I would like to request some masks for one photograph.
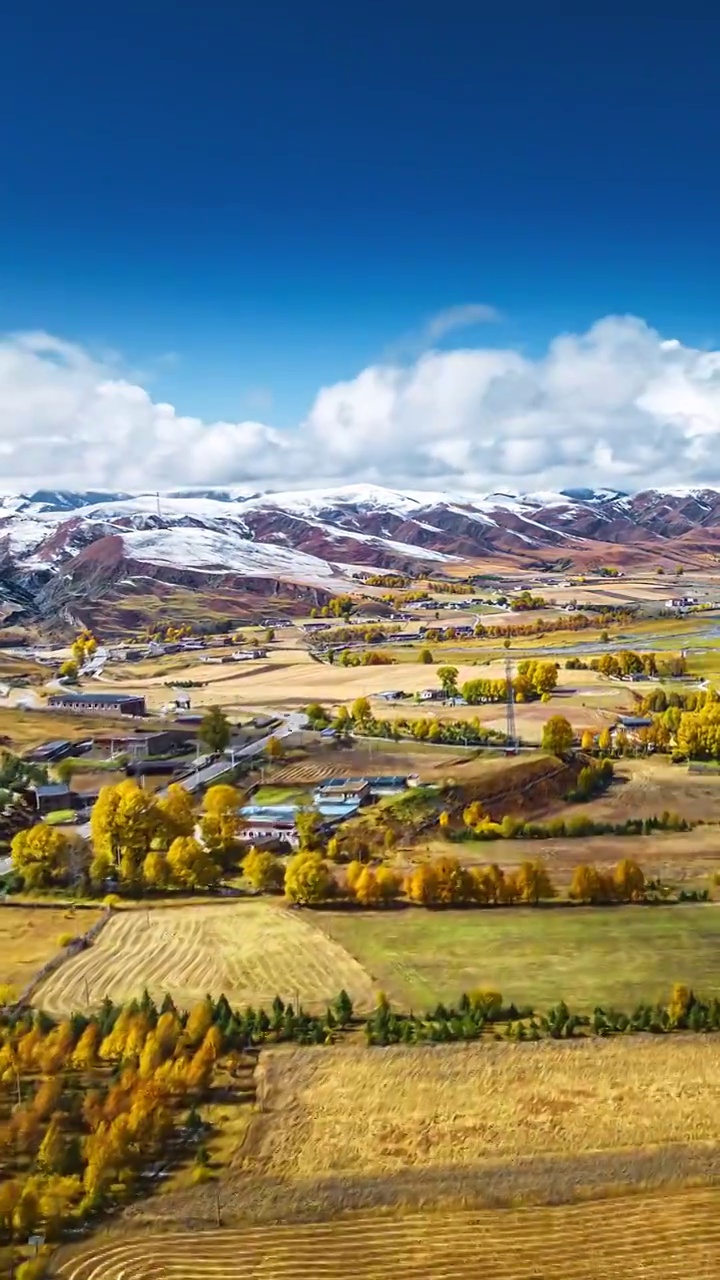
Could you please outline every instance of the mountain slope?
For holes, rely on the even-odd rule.
[[[107,616],[126,605],[127,598],[190,591],[201,609],[203,597],[222,598],[224,608],[242,614],[248,603],[262,609],[262,597],[271,597],[275,605],[299,609],[350,587],[364,568],[396,570],[416,576],[459,569],[458,561],[502,560],[518,566],[556,562],[583,564],[625,563],[661,557],[680,563],[720,545],[720,493],[712,489],[650,490],[632,495],[606,489],[521,494],[404,491],[362,484],[315,491],[249,494],[233,488],[153,494],[40,492],[0,497],[0,599],[22,614],[34,608],[40,617],[83,615],[100,601]]]

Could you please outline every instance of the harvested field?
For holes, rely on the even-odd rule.
[[[574,1156],[582,1151],[607,1152],[621,1149],[629,1154],[649,1145],[711,1143],[720,1141],[720,1082],[717,1047],[710,1038],[690,1036],[625,1040],[621,1038],[515,1044],[492,1042],[423,1048],[396,1046],[382,1051],[354,1046],[315,1050],[265,1051],[258,1068],[260,1112],[255,1118],[239,1166],[248,1160],[254,1173],[293,1182],[338,1177],[403,1174],[411,1165],[415,1176],[425,1170],[472,1167],[483,1161],[524,1160],[536,1156]]]
[[[19,992],[43,965],[60,950],[59,939],[61,935],[77,936],[86,932],[103,914],[101,909],[78,909],[58,907],[0,906],[0,973],[2,982]]]
[[[713,904],[657,907],[472,909],[445,911],[410,909],[388,912],[314,912],[312,919],[357,959],[397,1006],[421,1011],[442,1001],[455,1001],[463,991],[479,987],[500,990],[506,999],[544,1009],[563,998],[578,1011],[590,1011],[598,1002],[625,1010],[642,1000],[666,998],[673,982],[685,982],[704,995],[720,995],[720,909]]]
[[[114,914],[93,946],[67,961],[40,986],[32,1003],[57,1016],[98,1007],[106,994],[118,1003],[141,995],[145,986],[158,1001],[169,991],[178,1006],[187,1008],[209,992],[217,997],[223,992],[233,1005],[269,1004],[277,993],[287,1000],[300,999],[307,1008],[323,1007],[344,986],[360,1009],[373,1003],[373,985],[359,964],[338,945],[297,914],[266,902],[251,902],[187,906],[157,910],[135,910]]]
[[[578,1205],[486,1211],[469,1209],[387,1215],[363,1213],[314,1224],[276,1225],[235,1230],[188,1231],[108,1239],[63,1262],[58,1274],[68,1280],[240,1280],[305,1280],[309,1275],[324,1280],[341,1280],[350,1275],[362,1280],[542,1280],[546,1277],[594,1280],[715,1280],[720,1252],[720,1194],[711,1190],[697,1190],[665,1196],[640,1196]]]

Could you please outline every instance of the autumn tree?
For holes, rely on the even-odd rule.
[[[439,896],[439,879],[433,864],[425,863],[420,865],[406,878],[405,887],[408,898],[412,901],[424,906],[431,906],[437,903]]]
[[[295,816],[295,824],[300,843],[301,850],[315,851],[321,848],[322,842],[322,818],[318,811],[311,807],[304,807],[297,810]]]
[[[171,879],[175,884],[191,889],[212,887],[219,882],[221,875],[221,868],[213,859],[209,850],[192,836],[177,837],[170,846],[167,853],[167,863]]]
[[[360,696],[352,704],[351,711],[351,715],[353,722],[361,726],[367,725],[371,718],[371,705],[368,697]]]
[[[290,902],[302,905],[307,905],[319,902],[331,896],[334,888],[334,881],[330,869],[319,853],[301,851],[290,859],[286,869],[284,886],[286,895]]]
[[[570,898],[580,902],[595,903],[606,901],[611,897],[611,886],[604,875],[594,865],[582,864],[575,867],[573,872],[569,894]]]
[[[270,762],[276,762],[282,759],[284,755],[284,748],[282,743],[276,736],[271,736],[268,741],[265,748],[265,755]]]
[[[208,710],[200,724],[198,735],[200,739],[212,753],[221,753],[227,748],[231,739],[231,726],[226,716],[219,706],[213,705]]]
[[[142,875],[143,883],[150,889],[165,889],[170,881],[170,869],[166,854],[158,851],[151,851],[146,855],[142,865]]]
[[[177,783],[171,783],[167,790],[167,794],[158,800],[157,806],[161,821],[165,829],[168,844],[177,837],[192,835],[195,828],[196,821],[193,805],[192,797],[186,788]]]
[[[645,888],[645,876],[639,865],[633,859],[623,859],[616,867],[613,876],[613,881],[618,898],[624,901],[639,901],[643,899]]]
[[[612,742],[610,730],[608,726],[605,726],[600,732],[598,740],[598,746],[601,752],[605,753],[611,750]]]
[[[595,743],[595,738],[591,729],[585,729],[582,735],[581,742],[582,751],[589,752],[593,751]]]
[[[445,665],[437,668],[437,676],[440,682],[445,699],[453,698],[458,696],[458,688],[457,684],[458,670],[455,666]]]
[[[40,823],[15,835],[11,843],[11,857],[14,870],[23,877],[26,887],[32,889],[45,888],[67,881],[75,867],[79,869],[88,862],[84,847],[84,842],[44,823]]]
[[[278,892],[282,890],[284,881],[284,868],[281,860],[270,852],[265,850],[259,850],[253,847],[244,858],[242,866],[243,874],[255,890],[261,892]]]
[[[91,815],[91,835],[95,858],[117,869],[123,882],[139,882],[142,864],[156,836],[162,829],[163,822],[155,796],[143,789],[131,778],[116,785],[102,787]],[[95,877],[95,869],[91,866],[91,874]]]
[[[432,652],[427,646],[426,648],[421,649],[419,654],[418,661],[422,664],[429,665],[433,664],[434,660]]]
[[[542,748],[556,756],[562,756],[571,750],[573,739],[573,730],[568,720],[564,716],[557,715],[549,718],[543,727],[542,742]]]
[[[225,784],[218,784],[209,788],[204,797],[200,828],[202,839],[215,858],[222,861],[236,851],[241,820],[239,811],[242,805],[243,799],[240,793],[235,787]]]
[[[541,899],[553,897],[555,892],[552,883],[544,865],[541,860],[537,859],[533,861],[523,861],[517,873],[517,881],[522,900],[533,905],[537,905]]]

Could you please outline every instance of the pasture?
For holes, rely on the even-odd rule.
[[[357,1213],[332,1221],[249,1227],[237,1230],[178,1231],[118,1237],[98,1241],[63,1262],[57,1274],[65,1280],[275,1280],[304,1280],[309,1276],[335,1280],[351,1275],[360,1280],[537,1280],[663,1280],[715,1280],[720,1249],[720,1192],[697,1189],[670,1195],[642,1195],[584,1204],[487,1210],[460,1208],[399,1214]]]
[[[441,1001],[453,1002],[462,992],[481,987],[500,991],[506,999],[544,1009],[563,998],[574,1009],[585,1012],[602,1003],[625,1011],[641,1001],[665,998],[674,982],[685,982],[704,995],[720,995],[720,910],[712,904],[656,907],[512,908],[432,911],[411,908],[395,911],[314,913],[311,919],[355,958],[395,1005],[421,1011]]]
[[[106,995],[118,1004],[141,995],[145,987],[159,1003],[168,991],[179,1008],[187,1008],[209,993],[216,997],[223,993],[233,1006],[270,1005],[276,993],[287,1001],[300,1002],[311,1011],[323,1007],[344,987],[360,1009],[373,1005],[373,986],[360,964],[345,952],[342,946],[314,927],[312,920],[263,900],[123,911],[113,915],[92,947],[71,958],[47,978],[35,994],[32,1003],[60,1019],[74,1011],[97,1009]]]
[[[18,993],[42,966],[60,950],[59,938],[64,935],[75,937],[87,931],[102,915],[101,909],[74,909],[70,907],[43,907],[4,905],[0,907],[0,981]]]

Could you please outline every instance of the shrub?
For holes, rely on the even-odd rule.
[[[75,935],[65,932],[58,936],[58,946],[62,948],[66,947],[75,940]]]

